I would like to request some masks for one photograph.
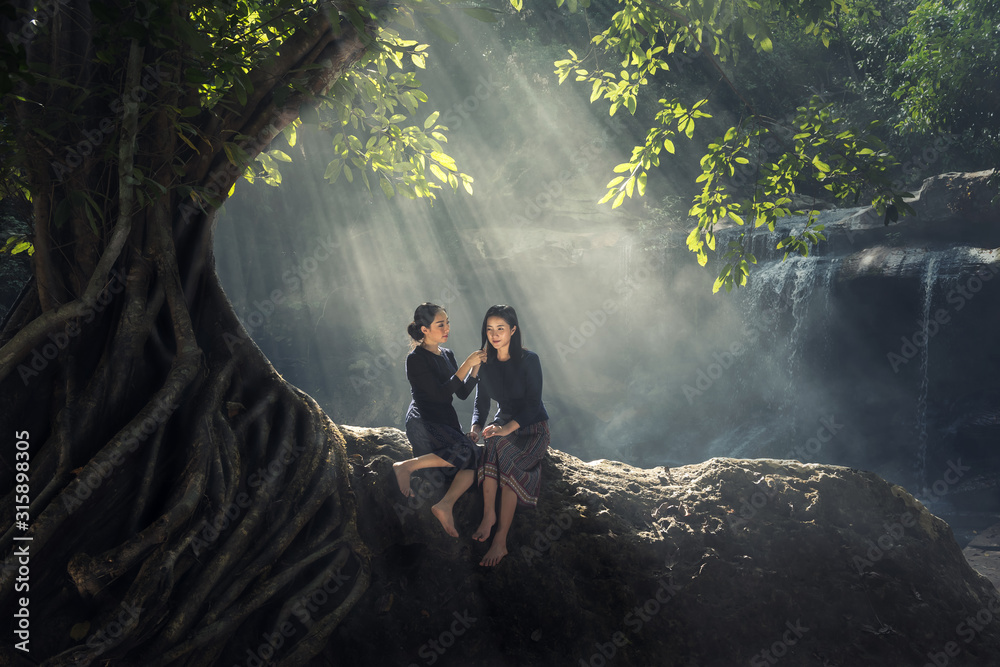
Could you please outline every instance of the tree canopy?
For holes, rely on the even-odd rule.
[[[870,23],[880,27],[882,11],[901,11],[896,7],[868,0],[731,2],[695,0],[669,4],[623,0],[604,31],[592,38],[585,53],[568,52],[568,58],[555,62],[560,83],[570,77],[591,87],[591,101],[607,100],[612,115],[623,109],[635,115],[643,96],[656,97],[670,71],[680,63],[703,57],[717,83],[705,94],[657,98],[655,115],[643,143],[634,146],[630,160],[618,166],[602,201],[619,207],[627,197],[644,194],[648,177],[674,149],[677,139],[693,139],[698,124],[720,106],[720,85],[737,98],[734,114],[739,120],[717,138],[706,141],[697,182],[703,185],[688,213],[695,221],[687,245],[705,265],[708,250],[716,250],[716,226],[725,220],[752,228],[720,250],[725,260],[713,290],[745,285],[755,257],[748,250],[753,228],[765,227],[774,232],[777,221],[794,213],[806,214],[806,223],[779,242],[778,249],[805,254],[824,238],[821,225],[815,224],[815,210],[795,206],[795,193],[818,187],[836,201],[871,204],[889,223],[912,211],[905,201],[909,195],[895,176],[899,163],[888,147],[884,123],[895,120],[894,131],[932,133],[958,129],[995,139],[996,50],[987,46],[996,40],[996,3],[921,2],[905,25],[888,36],[905,57],[885,67],[897,86],[890,95],[903,109],[902,118],[851,119],[848,109],[817,93],[798,106],[795,112],[778,119],[745,95],[747,84],[732,77],[734,66],[744,54],[771,53],[779,36],[793,40],[796,31],[829,47],[850,45],[843,26],[853,27],[852,37],[859,38]],[[739,169],[753,169],[751,192],[743,193],[730,182]],[[848,52],[847,72],[858,78],[852,54]],[[986,81],[986,98],[969,92]]]

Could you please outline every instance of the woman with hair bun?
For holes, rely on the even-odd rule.
[[[482,436],[486,438],[485,454],[478,470],[478,478],[483,487],[484,509],[482,522],[472,537],[480,541],[487,540],[497,519],[495,506],[498,486],[502,486],[499,523],[492,543],[479,565],[494,566],[507,554],[506,538],[517,506],[533,507],[537,505],[541,476],[541,464],[549,444],[548,416],[541,400],[542,374],[538,355],[522,347],[520,330],[515,310],[507,305],[495,305],[488,310],[482,325],[482,342],[487,351],[487,362],[480,372],[480,381],[477,388],[472,428],[468,436],[475,443]],[[492,399],[497,401],[498,409],[491,423],[485,427]]]
[[[487,357],[485,350],[474,351],[459,367],[452,351],[442,346],[448,339],[450,326],[446,311],[436,304],[424,303],[415,309],[414,318],[406,330],[413,341],[405,365],[412,398],[405,420],[406,432],[415,456],[405,461],[393,463],[393,467],[401,493],[408,497],[415,495],[409,486],[412,471],[427,468],[444,468],[444,475],[453,479],[444,497],[430,509],[450,536],[458,537],[452,512],[455,501],[472,485],[477,464],[477,447],[461,429],[452,401],[453,394],[463,399],[469,396],[478,380],[478,370]]]

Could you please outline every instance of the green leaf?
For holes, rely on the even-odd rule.
[[[294,147],[296,143],[297,139],[297,131],[296,124],[297,123],[293,122],[286,125],[282,130],[287,142],[290,147]]]
[[[425,129],[430,129],[434,124],[437,120],[440,114],[437,110],[427,117],[423,125]]]
[[[451,171],[457,171],[457,166],[453,158],[443,152],[435,151],[430,154],[431,158],[443,166]]]
[[[383,191],[387,198],[391,198],[394,196],[395,192],[392,185],[388,179],[383,176],[380,180],[380,185]]]
[[[440,168],[437,164],[432,163],[428,166],[433,175],[439,180],[444,183],[448,183],[448,176],[446,172]]]

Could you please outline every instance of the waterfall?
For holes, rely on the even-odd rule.
[[[921,326],[921,331],[923,343],[921,346],[920,381],[916,412],[917,450],[917,460],[916,465],[918,483],[923,484],[925,480],[928,431],[927,430],[927,408],[929,389],[929,327],[934,284],[937,280],[939,257],[931,253],[925,267],[922,283],[923,295],[923,304]]]
[[[787,371],[789,378],[788,390],[792,391],[795,381],[795,373],[798,364],[799,340],[807,319],[809,300],[818,270],[819,259],[796,256],[788,259],[785,263],[793,263],[794,269],[794,282],[789,296],[793,325],[789,335],[789,342],[790,348]]]

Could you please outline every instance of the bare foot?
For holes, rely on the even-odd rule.
[[[455,527],[453,515],[451,507],[442,507],[442,503],[440,502],[431,507],[432,514],[437,518],[443,527],[447,534],[453,537],[460,537]]]
[[[476,531],[472,534],[472,538],[481,542],[485,541],[489,538],[492,527],[496,520],[495,514],[492,516],[485,516]]]
[[[405,462],[395,462],[393,465],[393,469],[395,473],[400,491],[405,497],[413,497],[414,494],[410,487],[410,481],[411,473],[405,466]]]
[[[490,548],[484,556],[480,563],[481,566],[486,566],[491,567],[497,565],[508,552],[506,548],[505,540],[501,544],[496,538]]]

